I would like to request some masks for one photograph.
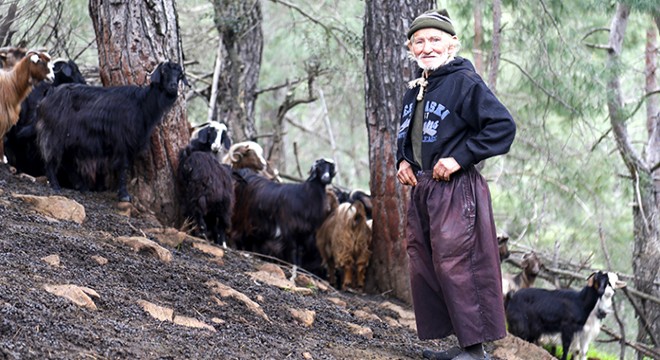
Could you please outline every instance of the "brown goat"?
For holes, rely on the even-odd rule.
[[[27,49],[22,47],[4,47],[0,49],[0,66],[3,70],[8,71],[17,63],[24,58],[27,52]]]
[[[255,142],[251,141],[244,141],[232,145],[225,156],[222,158],[222,162],[231,166],[232,169],[236,170],[246,168],[250,169],[267,178],[274,181],[281,182],[278,171],[270,167],[263,155],[264,153],[263,148]]]
[[[528,288],[533,285],[543,265],[534,251],[523,255],[521,266],[522,270],[516,275],[505,273],[502,276],[502,282],[503,296],[506,297],[507,293],[516,291],[523,288]]]
[[[505,233],[504,233],[497,236],[499,254],[501,263],[510,257],[510,252],[508,248],[508,244],[509,236]]]
[[[327,268],[329,280],[333,286],[337,286],[336,269],[343,270],[342,288],[353,287],[364,288],[366,269],[370,261],[371,253],[372,230],[370,224],[367,220],[364,205],[357,200],[354,204],[342,203],[329,215],[317,232],[317,246]]]
[[[4,155],[4,148],[2,143],[2,139],[12,126],[16,124],[18,120],[20,112],[21,104],[32,90],[33,84],[46,79],[52,80],[54,76],[50,62],[50,56],[44,52],[29,51],[24,58],[19,61],[10,71],[0,71],[0,160]]]

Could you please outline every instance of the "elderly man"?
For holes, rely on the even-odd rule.
[[[481,160],[508,152],[515,135],[515,124],[510,113],[487,87],[468,60],[457,56],[460,44],[447,10],[432,10],[415,18],[407,34],[410,56],[419,66],[419,78],[411,81],[404,97],[400,127],[398,132],[397,177],[402,184],[412,186],[407,225],[407,249],[410,260],[411,286],[419,339],[436,339],[455,334],[461,346],[444,351],[424,350],[423,357],[431,359],[489,359],[483,348],[482,343],[502,338],[506,335],[498,246],[489,190],[486,181],[474,166]]]

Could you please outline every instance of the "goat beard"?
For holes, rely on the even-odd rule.
[[[416,62],[419,67],[423,70],[428,71],[433,71],[445,65],[454,59],[454,56],[450,55],[448,51],[445,51],[439,59],[434,61],[434,65],[430,66],[425,65],[422,60],[416,57],[412,52],[408,52],[408,57],[412,60]]]

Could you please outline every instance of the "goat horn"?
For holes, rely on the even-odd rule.
[[[229,154],[232,161],[233,162],[237,162],[242,158],[242,154],[239,152],[233,151],[235,152],[233,152]]]

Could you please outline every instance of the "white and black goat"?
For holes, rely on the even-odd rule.
[[[22,103],[18,121],[7,134],[4,140],[5,153],[8,164],[16,168],[18,173],[23,173],[36,177],[45,175],[45,166],[37,142],[36,130],[37,114],[37,107],[39,103],[53,87],[68,83],[86,84],[85,80],[74,61],[58,59],[53,62],[54,79],[52,83],[42,81],[37,84],[29,95]],[[66,169],[58,174],[58,179],[65,184],[69,184],[67,173],[74,170],[65,165]]]
[[[181,66],[172,62],[163,62],[150,75],[150,85],[141,87],[133,85],[106,87],[97,87],[78,84],[67,84],[56,87],[40,104],[38,110],[37,136],[40,149],[46,165],[46,174],[53,189],[59,190],[60,186],[56,174],[64,158],[72,158],[82,178],[82,188],[95,186],[99,172],[117,176],[119,201],[131,201],[127,188],[127,172],[132,166],[136,156],[147,147],[150,136],[155,126],[159,124],[163,116],[174,104],[178,96],[179,81],[188,84]]]
[[[228,134],[228,130],[226,124],[213,120],[211,121],[194,127],[190,138],[190,146],[192,146],[194,151],[204,151],[212,153],[218,162],[222,162],[223,155],[231,148],[232,144],[231,140]]]
[[[309,177],[305,182],[297,184],[289,183],[276,183],[258,175],[253,170],[243,169],[238,171],[242,179],[236,183],[236,202],[232,223],[232,238],[238,248],[274,256],[317,273],[322,272],[321,259],[315,241],[315,233],[327,216],[327,204],[326,185],[330,184],[335,174],[335,165],[331,160],[318,159],[311,168]]]
[[[612,300],[616,290],[625,287],[626,283],[618,279],[618,274],[611,272],[607,272],[609,282],[603,294],[598,300],[597,304],[591,312],[583,328],[575,336],[575,340],[570,348],[572,352],[579,355],[579,360],[587,360],[586,356],[590,343],[597,337],[600,332],[602,321],[606,316],[614,311]]]
[[[234,201],[234,191],[232,179],[232,171],[230,167],[219,162],[213,148],[216,139],[225,139],[223,144],[216,150],[226,149],[230,142],[225,125],[218,123],[218,127],[208,126],[192,139],[189,145],[180,152],[179,162],[177,175],[179,184],[180,195],[184,210],[185,216],[193,219],[201,236],[226,247],[226,239],[231,227],[231,217]]]
[[[626,286],[625,282],[619,280],[618,275],[612,272],[607,272],[608,279],[608,283],[603,294],[598,300],[594,308],[589,315],[582,329],[576,333],[573,341],[570,347],[569,353],[573,354],[573,359],[586,360],[589,347],[592,341],[597,337],[600,332],[603,319],[614,311],[613,306],[613,298],[616,289],[622,288]],[[539,342],[546,345],[561,345],[561,340],[558,333],[551,336],[543,335]]]
[[[12,69],[8,71],[0,71],[0,161],[2,161],[4,154],[2,141],[5,135],[18,121],[22,102],[26,99],[32,90],[34,84],[40,81],[53,79],[53,74],[51,60],[50,56],[44,52],[28,51],[25,57],[18,61]]]
[[[550,290],[535,288],[521,289],[512,294],[508,294],[505,300],[506,314],[509,333],[535,344],[543,334],[561,333],[562,349],[569,349],[576,333],[582,329],[600,297],[603,295],[609,283],[609,279],[607,274],[600,271],[589,276],[586,286],[580,292],[570,289]],[[563,351],[562,360],[566,360],[568,351]]]

